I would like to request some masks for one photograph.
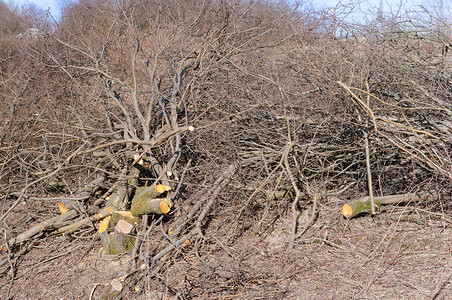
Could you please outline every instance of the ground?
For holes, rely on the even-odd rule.
[[[165,289],[155,284],[155,293],[148,293],[148,298],[143,294],[144,279],[137,276],[133,280],[125,281],[124,299],[174,299],[176,293],[183,299],[422,299],[452,299],[452,230],[449,223],[439,214],[420,210],[412,206],[390,207],[376,216],[364,216],[349,220],[344,219],[340,214],[340,200],[324,204],[314,225],[301,237],[297,239],[292,252],[287,249],[291,215],[283,214],[275,218],[258,222],[238,235],[231,232],[232,225],[212,222],[211,226],[218,226],[216,239],[222,243],[198,243],[202,260],[198,258],[192,241],[179,251],[178,258],[168,263],[164,277]],[[17,262],[15,279],[11,282],[6,276],[1,277],[0,298],[5,297],[11,284],[10,296],[14,299],[89,299],[92,292],[95,297],[102,289],[102,285],[121,277],[130,257],[109,257],[104,254],[96,233],[91,228],[72,237],[49,237],[35,242],[34,247]]]

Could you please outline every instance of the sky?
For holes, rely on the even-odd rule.
[[[60,3],[64,3],[66,1],[64,0],[4,0],[4,2],[8,4],[12,4],[17,7],[20,7],[27,4],[34,4],[41,8],[45,10],[49,9],[52,15],[56,16],[57,18],[60,14],[61,9],[59,8],[61,7]]]
[[[438,2],[441,1],[450,8],[452,8],[452,0],[383,0],[361,0],[359,7],[362,11],[367,11],[369,7],[378,8],[381,2],[383,8],[387,11],[391,9],[394,10],[402,3],[407,8],[414,8],[420,5],[427,5],[426,3]],[[63,3],[67,0],[5,0],[6,3],[13,3],[17,6],[21,6],[28,3],[32,3],[46,10],[49,8],[52,15],[58,18],[61,10],[61,3]],[[338,3],[345,4],[349,3],[353,0],[305,0],[311,3],[314,8],[318,9],[322,9],[330,7],[335,7]],[[366,17],[361,13],[356,12],[352,17],[358,20]],[[355,2],[359,0],[354,0]]]
[[[391,7],[395,8],[399,6],[402,1],[404,6],[409,7],[413,7],[417,5],[421,5],[430,1],[428,0],[372,0],[363,0],[361,6],[364,8],[370,6],[375,7],[379,7],[380,3],[382,3],[383,7],[386,9]],[[339,2],[345,4],[352,2],[353,1],[341,0],[312,0],[316,7],[323,8],[328,7],[332,7],[336,6]],[[452,0],[443,0],[446,1],[452,1]],[[353,2],[358,2],[357,0]]]
[[[402,6],[406,10],[411,10],[418,9],[420,5],[426,6],[429,1],[431,3],[437,1],[442,1],[440,0],[372,0],[354,0],[356,1],[348,0],[312,0],[313,8],[319,9],[332,8],[336,7],[339,3],[343,5],[348,4],[355,2],[355,3],[359,2],[354,8],[354,13],[347,15],[347,20],[352,21],[352,20],[361,23],[367,18],[372,19],[371,14],[365,12],[375,11],[381,7],[386,12],[397,12],[398,8]],[[343,8],[340,12],[344,14],[348,12],[348,9]],[[443,1],[452,2],[452,0],[441,0]]]

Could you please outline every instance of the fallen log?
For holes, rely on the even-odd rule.
[[[417,202],[421,200],[427,200],[435,197],[435,195],[427,192],[421,193],[412,193],[374,197],[374,202],[377,207],[382,205],[397,204],[404,203]],[[371,202],[369,196],[367,196],[362,198],[354,200],[346,204],[342,208],[342,214],[347,218],[351,218],[361,214],[372,213],[372,207]]]

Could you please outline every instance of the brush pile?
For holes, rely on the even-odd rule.
[[[120,253],[131,252],[125,279],[134,281],[139,273],[156,279],[171,265],[184,258],[180,251],[193,251],[202,261],[202,244],[213,243],[226,252],[226,247],[216,236],[219,230],[229,230],[231,242],[249,229],[259,230],[269,211],[292,212],[293,220],[290,247],[313,222],[321,204],[333,198],[346,200],[368,195],[370,173],[373,193],[379,196],[427,191],[436,196],[418,204],[433,209],[452,209],[450,201],[445,206],[441,199],[450,199],[452,191],[452,61],[450,36],[429,29],[431,24],[377,21],[365,27],[333,22],[333,16],[264,1],[126,1],[120,5],[115,1],[84,1],[69,5],[57,29],[51,31],[41,23],[42,35],[24,38],[2,37],[0,72],[1,86],[0,173],[1,219],[4,232],[2,267],[5,272],[14,268],[8,262],[26,252],[37,239],[51,235],[100,236],[107,250],[115,242]],[[297,228],[299,212],[309,207],[311,217],[304,229]],[[99,223],[106,218],[107,222],[97,234]],[[63,211],[57,212],[58,202]]]

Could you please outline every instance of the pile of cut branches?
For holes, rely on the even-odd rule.
[[[444,36],[435,36],[419,24],[413,27],[375,26],[367,30],[344,23],[334,24],[335,17],[262,1],[123,1],[94,1],[88,4],[72,4],[57,29],[31,40],[10,41],[0,50],[9,58],[2,62],[1,94],[11,101],[1,102],[1,117],[5,120],[0,136],[1,173],[0,188],[3,205],[0,216],[4,232],[2,266],[13,271],[19,258],[37,240],[50,235],[72,235],[85,230],[101,240],[107,254],[130,253],[131,261],[121,280],[139,281],[137,274],[145,275],[147,289],[187,248],[209,268],[202,256],[202,243],[211,242],[230,255],[226,242],[216,239],[217,230],[226,231],[230,244],[246,230],[264,231],[261,227],[272,222],[271,214],[291,213],[289,248],[296,247],[299,239],[315,221],[322,204],[329,199],[352,200],[345,216],[352,217],[361,212],[375,213],[376,205],[416,202],[431,208],[451,208],[450,203],[441,201],[451,195],[452,109],[451,60],[438,45],[450,43]],[[118,283],[105,286],[104,294],[111,298],[118,292]],[[434,48],[427,51],[421,45],[430,40]],[[29,216],[24,222],[17,220],[22,215]],[[213,227],[215,221],[223,226]]]

